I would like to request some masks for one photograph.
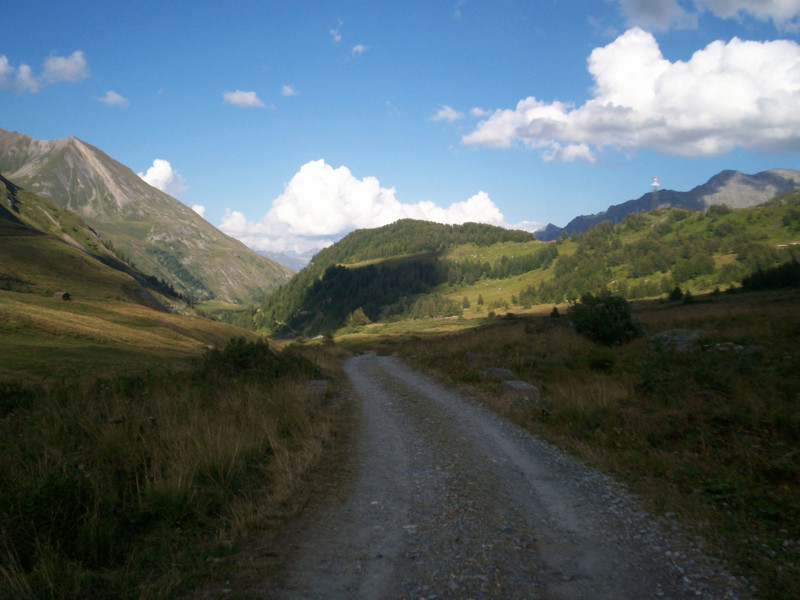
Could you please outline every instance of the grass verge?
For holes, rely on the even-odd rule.
[[[225,350],[208,352],[192,370],[79,380],[40,387],[6,381],[0,385],[0,443],[5,450],[0,459],[0,598],[173,598],[214,578],[219,558],[236,552],[241,540],[270,525],[291,506],[290,499],[336,436],[336,407],[326,396],[310,392],[306,382],[312,378],[337,379],[329,352],[320,348],[273,350],[265,343],[251,343],[235,339]]]
[[[454,334],[421,335],[390,347],[454,385],[460,386],[536,434],[572,452],[590,464],[624,479],[657,513],[667,514],[708,542],[710,550],[725,558],[736,572],[750,579],[759,598],[787,600],[800,597],[800,385],[797,350],[800,339],[800,293],[794,291],[697,297],[692,304],[653,302],[636,304],[633,315],[643,325],[645,336],[614,348],[597,346],[575,332],[563,318],[499,319],[483,327]],[[537,405],[522,405],[503,395],[500,383],[483,380],[479,374],[485,367],[506,367],[541,389],[543,400]],[[701,332],[699,340],[685,352],[659,340],[659,334],[669,330],[673,340],[677,329]]]

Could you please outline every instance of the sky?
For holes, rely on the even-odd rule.
[[[687,192],[725,168],[754,173],[773,168],[800,168],[800,0],[406,0],[402,2],[297,0],[159,2],[0,0],[5,33],[0,40],[0,127],[43,140],[77,136],[134,170],[146,181],[192,207],[212,224],[256,250],[302,252],[330,244],[357,228],[376,227],[407,217],[450,223],[473,221],[533,230],[551,222],[562,227],[575,216],[594,213],[649,192],[655,175],[663,188]]]

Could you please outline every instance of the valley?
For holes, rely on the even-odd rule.
[[[300,596],[309,582],[303,569],[323,565],[340,573],[338,594],[392,590],[401,595],[425,585],[443,595],[460,590],[490,597],[540,589],[546,597],[588,597],[660,590],[669,598],[701,591],[709,597],[795,598],[798,594],[800,454],[798,394],[800,192],[794,191],[745,209],[713,204],[704,212],[662,207],[544,243],[530,233],[477,224],[445,225],[407,219],[376,229],[357,230],[318,254],[299,273],[245,296],[217,291],[200,301],[189,281],[203,273],[188,269],[172,245],[159,246],[172,270],[150,270],[111,240],[132,224],[100,226],[3,176],[0,196],[0,440],[8,450],[0,463],[0,530],[9,544],[0,564],[1,598],[72,597],[129,598]],[[625,487],[634,515],[646,514],[646,528],[628,533],[648,538],[646,575],[602,582],[588,564],[552,547],[548,536],[563,538],[582,556],[611,555],[621,547],[577,539],[558,526],[563,515],[526,507],[522,516],[484,495],[498,474],[472,479],[472,462],[509,462],[495,449],[477,459],[471,441],[423,436],[425,427],[443,430],[478,406],[536,444],[548,443],[595,470],[567,478],[611,477]],[[304,528],[318,511],[332,511],[325,528],[342,523],[338,500],[360,515],[364,502],[379,502],[388,534],[371,547],[358,524],[345,527],[352,550],[348,564],[338,564],[337,536],[320,542]],[[409,482],[431,478],[415,495],[390,488],[348,497],[370,468],[353,463],[389,436]],[[627,333],[589,339],[577,317],[577,307],[603,310],[609,298],[629,310]],[[521,403],[483,371],[504,368],[539,390],[538,400]],[[503,516],[488,533],[461,514],[477,503]],[[410,413],[371,415],[364,406],[377,389],[388,407],[409,406]],[[436,389],[440,397],[458,396],[445,419],[426,390]],[[456,557],[446,578],[438,569],[442,547]],[[598,312],[593,327],[617,323],[618,314]],[[436,533],[423,544],[415,540],[427,521]],[[435,512],[423,498],[438,489],[433,505],[460,507]],[[570,496],[560,502],[595,506],[589,497]],[[317,560],[314,548],[327,544],[337,551]],[[534,565],[526,587],[513,578]],[[450,539],[455,522],[469,539]],[[497,562],[518,566],[500,577]],[[676,551],[654,531],[680,541]],[[548,495],[531,482],[525,495]],[[373,472],[386,473],[391,464],[377,462]],[[522,532],[538,541],[521,547]],[[412,367],[421,373],[399,383]],[[311,549],[289,553],[284,544]]]

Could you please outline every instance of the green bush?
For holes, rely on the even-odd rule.
[[[633,319],[629,303],[623,298],[611,295],[600,297],[596,297],[590,294],[585,294],[578,303],[572,304],[568,310],[568,316],[578,332],[586,336],[596,343],[607,346],[621,344],[637,337],[641,332],[640,327]]]

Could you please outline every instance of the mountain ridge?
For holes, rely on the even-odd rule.
[[[565,231],[570,235],[587,231],[590,227],[608,219],[614,224],[621,222],[628,214],[660,208],[674,207],[698,211],[706,210],[712,205],[725,204],[732,208],[745,208],[760,205],[775,197],[800,188],[800,171],[790,169],[776,168],[750,175],[734,170],[724,170],[711,177],[706,183],[696,186],[687,192],[680,192],[666,189],[647,193],[636,199],[609,206],[606,210],[594,214],[577,216],[562,228],[551,223],[535,232],[537,239],[544,241],[554,240]]]
[[[129,168],[110,157],[101,150],[75,137],[52,140],[37,140],[20,133],[0,129],[0,171],[8,179],[24,188],[80,215],[109,242],[144,272],[169,281],[179,290],[199,300],[216,299],[237,304],[257,302],[291,277],[291,271],[276,262],[257,254],[242,243],[222,233],[183,203],[148,184]]]
[[[22,188],[0,175],[0,238],[4,239],[0,252],[0,285],[7,290],[49,295],[58,290],[81,290],[82,295],[97,298],[120,298],[164,312],[169,310],[167,305],[177,306],[182,303],[173,288],[153,277],[144,275],[120,259],[95,231],[78,215]]]

